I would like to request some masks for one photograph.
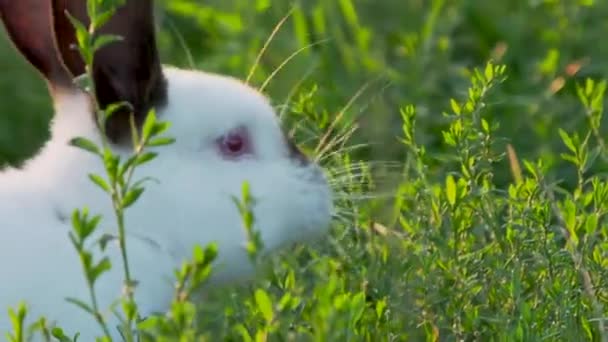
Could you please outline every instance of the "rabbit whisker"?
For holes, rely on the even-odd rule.
[[[371,161],[373,162],[357,163],[346,165],[342,165],[335,167],[328,168],[328,171],[333,175],[338,175],[345,174],[361,170],[368,171],[372,168],[382,168],[397,169],[402,167],[404,163],[397,161]]]
[[[359,144],[353,145],[346,147],[342,147],[329,153],[327,153],[323,156],[320,156],[315,159],[320,163],[322,163],[326,161],[326,160],[336,156],[339,156],[343,154],[347,154],[370,145],[369,143],[363,143]]]

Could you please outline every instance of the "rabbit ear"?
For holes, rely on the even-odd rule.
[[[71,78],[57,53],[51,22],[51,6],[48,1],[32,0],[0,0],[0,17],[12,42],[23,55],[47,80],[52,91],[59,87],[69,88],[72,84]]]
[[[130,135],[130,127],[129,116],[133,113],[136,124],[140,125],[151,107],[162,106],[166,101],[167,96],[166,83],[162,70],[156,44],[154,22],[154,5],[152,0],[126,0],[122,6],[118,7],[114,15],[97,33],[104,34],[120,35],[123,40],[110,43],[97,51],[94,61],[93,76],[97,98],[102,109],[112,103],[127,101],[132,105],[132,111],[125,108],[113,114],[107,123],[106,132],[109,138],[115,142],[122,141]],[[76,41],[74,29],[65,12],[87,25],[90,23],[87,13],[85,0],[52,0],[53,25],[59,50],[65,65],[72,75],[84,74],[84,65],[80,56],[72,47]],[[0,0],[4,1],[17,2],[16,0]]]

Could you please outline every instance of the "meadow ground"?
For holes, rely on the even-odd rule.
[[[330,238],[312,247],[300,246],[269,261],[267,269],[253,285],[212,293],[200,308],[199,332],[213,340],[419,341],[491,340],[608,341],[608,201],[606,125],[602,118],[608,68],[608,2],[588,0],[549,1],[533,0],[488,1],[474,0],[334,0],[279,1],[259,0],[173,0],[162,3],[160,40],[163,62],[247,78],[264,44],[282,19],[287,16],[251,75],[251,83],[264,89],[284,115],[284,121],[309,152],[319,155],[332,178],[339,210]],[[52,113],[45,86],[3,38],[0,47],[0,162],[16,163],[34,152],[47,136],[47,125]]]

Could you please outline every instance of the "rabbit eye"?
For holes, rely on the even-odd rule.
[[[233,158],[239,157],[245,154],[251,153],[251,146],[250,142],[249,135],[246,129],[240,127],[229,132],[221,137],[217,141],[221,154],[226,157]]]

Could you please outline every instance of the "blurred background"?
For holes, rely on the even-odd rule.
[[[360,127],[348,144],[366,143],[367,147],[357,152],[356,157],[367,160],[398,160],[402,157],[400,108],[413,103],[418,109],[417,131],[419,142],[439,156],[445,147],[440,131],[446,124],[442,113],[450,108],[450,98],[465,98],[470,69],[483,66],[490,59],[507,65],[508,79],[491,98],[487,112],[500,126],[497,135],[512,144],[520,158],[542,158],[559,173],[561,161],[557,152],[563,149],[557,130],[558,126],[569,131],[586,126],[586,118],[575,91],[575,84],[587,77],[602,78],[608,70],[608,44],[602,43],[608,31],[608,2],[589,0],[520,0],[498,1],[464,0],[320,0],[295,1],[281,0],[172,0],[159,3],[159,40],[163,63],[232,75],[243,78],[247,76],[259,52],[281,19],[290,14],[270,44],[254,74],[251,83],[259,87],[276,71],[264,90],[278,107],[284,106],[288,113],[297,97],[310,96],[313,100],[314,112],[331,120],[348,105],[343,122],[356,122]],[[30,66],[19,57],[2,32],[0,43],[0,163],[14,165],[35,153],[48,136],[48,122],[52,115],[51,103],[44,83]],[[497,171],[496,182],[507,182],[510,176],[507,167]],[[565,168],[561,177],[570,178]]]

